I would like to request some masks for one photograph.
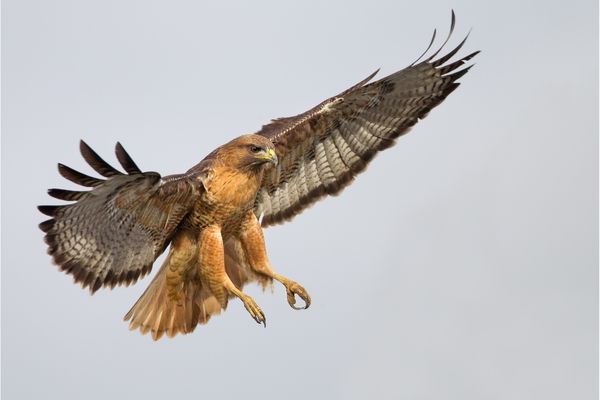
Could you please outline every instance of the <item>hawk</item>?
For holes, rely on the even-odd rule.
[[[457,81],[473,66],[467,64],[478,52],[450,61],[465,43],[467,37],[455,48],[442,56],[438,55],[454,31],[455,19],[453,12],[450,33],[438,51],[422,61],[434,42],[435,32],[425,53],[408,67],[371,83],[376,71],[357,84],[302,114],[273,120],[256,133],[238,137],[214,150],[206,158],[183,174],[163,176],[155,172],[142,172],[120,143],[116,143],[116,156],[125,173],[111,166],[84,142],[80,141],[80,151],[85,160],[103,179],[86,175],[62,164],[58,164],[59,173],[68,180],[92,189],[88,191],[49,189],[48,194],[54,198],[74,202],[66,205],[39,206],[39,210],[52,218],[40,223],[52,260],[92,294],[101,288],[132,284],[149,273],[155,260],[169,247],[168,254],[160,269],[143,294],[124,317],[132,329],[151,334],[153,339],[189,333],[226,308],[230,298],[238,297],[254,321],[266,325],[265,315],[254,300],[241,290],[247,282],[257,282],[265,287],[275,280],[285,285],[288,303],[295,309],[308,308],[312,299],[300,284],[275,272],[267,258],[262,228],[289,220],[323,197],[337,194],[363,170],[378,152],[389,147],[460,85]],[[302,307],[296,306],[296,295],[304,302]]]

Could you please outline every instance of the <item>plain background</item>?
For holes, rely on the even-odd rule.
[[[9,1],[2,3],[2,394],[4,399],[210,398],[477,399],[598,399],[598,1],[334,1],[270,2],[122,1]],[[272,265],[308,288],[314,304],[307,312],[290,309],[281,286],[263,294],[255,285],[247,289],[267,314],[267,330],[254,323],[238,301],[231,301],[228,311],[188,336],[156,342],[129,330],[121,318],[151,280],[90,296],[50,263],[37,224],[44,219],[34,206],[54,202],[46,194],[47,187],[75,187],[57,175],[57,161],[91,173],[77,152],[80,137],[113,163],[113,143],[121,141],[141,168],[166,174],[186,171],[215,147],[240,134],[253,132],[270,119],[302,112],[382,67],[382,77],[409,64],[424,50],[436,26],[443,37],[449,27],[451,7],[458,16],[454,45],[473,27],[464,51],[483,50],[461,87],[393,148],[381,154],[340,197],[323,201],[289,223],[265,231]]]

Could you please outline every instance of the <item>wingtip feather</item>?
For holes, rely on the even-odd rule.
[[[118,160],[122,167],[130,174],[141,174],[142,172],[124,148],[120,142],[117,142],[115,148],[115,152]]]
[[[97,172],[101,175],[108,178],[114,176],[123,175],[123,173],[114,168],[103,159],[84,141],[80,139],[80,152],[85,161]]]

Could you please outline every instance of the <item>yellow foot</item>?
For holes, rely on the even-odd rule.
[[[246,309],[252,317],[257,323],[262,324],[266,327],[266,318],[264,314],[260,308],[253,299],[249,296],[245,296],[240,298],[243,302]]]
[[[311,298],[307,292],[302,286],[297,283],[293,281],[289,281],[286,285],[287,297],[288,302],[292,308],[298,310],[302,309],[306,309],[310,306],[311,302]],[[295,295],[298,295],[305,303],[304,307],[298,307],[295,305],[296,303]]]

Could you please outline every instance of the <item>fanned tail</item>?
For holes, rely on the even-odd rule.
[[[166,280],[168,260],[170,253],[155,277],[142,295],[124,317],[124,321],[130,321],[129,326],[131,330],[139,329],[142,334],[151,333],[153,340],[159,340],[165,333],[169,338],[179,334],[191,333],[199,323],[206,323],[214,315],[220,314],[223,308],[207,287],[204,287],[199,279],[192,279],[184,281],[180,300],[175,300],[169,297]]]
[[[180,300],[175,300],[169,297],[166,279],[169,260],[173,253],[173,249],[171,249],[161,268],[145,291],[124,317],[124,320],[130,322],[129,326],[131,330],[139,329],[142,334],[150,332],[154,340],[159,340],[165,333],[169,338],[179,334],[191,333],[199,323],[206,324],[212,316],[220,314],[227,306],[227,304],[221,305],[212,293],[192,271],[193,277],[184,280]],[[271,283],[270,279],[255,275],[250,269],[245,259],[240,243],[235,239],[229,239],[225,244],[225,265],[227,273],[235,285],[241,289],[248,281],[257,281],[264,289]]]

